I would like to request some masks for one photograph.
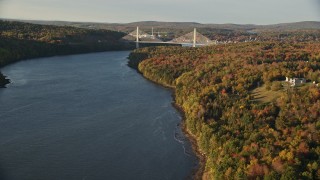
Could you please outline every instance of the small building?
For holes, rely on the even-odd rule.
[[[306,83],[306,79],[304,78],[290,78],[286,77],[286,82],[288,82],[292,85],[290,86],[298,86]]]

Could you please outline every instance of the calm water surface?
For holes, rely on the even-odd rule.
[[[125,179],[151,180],[184,179],[188,177],[195,166],[197,161],[192,152],[189,143],[183,136],[179,125],[181,118],[177,111],[171,105],[172,101],[171,92],[146,80],[134,70],[126,66],[128,52],[107,52],[82,55],[77,55],[37,59],[20,62],[3,68],[2,72],[10,78],[12,82],[6,89],[0,89],[0,179],[17,180],[45,180],[58,180]]]

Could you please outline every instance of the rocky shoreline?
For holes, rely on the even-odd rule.
[[[0,88],[5,88],[6,85],[10,83],[10,80],[5,77],[7,76],[4,76],[0,71]]]
[[[203,177],[205,169],[206,159],[205,155],[201,153],[198,146],[196,137],[193,136],[188,130],[185,124],[186,119],[184,110],[176,102],[176,100],[175,87],[167,84],[163,84],[155,81],[143,75],[143,72],[140,71],[138,67],[139,63],[140,63],[144,60],[147,59],[147,56],[142,56],[145,58],[140,59],[136,59],[129,56],[128,66],[134,69],[139,73],[145,78],[153,83],[169,89],[171,91],[172,95],[173,101],[172,105],[175,107],[180,114],[182,118],[181,127],[183,132],[190,142],[194,153],[197,157],[199,162],[198,161],[198,165],[191,175],[192,179],[199,180],[203,179]]]

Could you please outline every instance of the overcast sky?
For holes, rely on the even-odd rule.
[[[56,20],[75,21],[98,22],[120,22],[118,23],[152,20],[155,21],[174,21],[189,22],[212,23],[226,23],[249,24],[270,24],[287,22],[308,21],[320,21],[320,0],[0,0],[0,17],[5,18],[43,20]]]

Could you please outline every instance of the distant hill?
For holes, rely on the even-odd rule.
[[[320,28],[320,22],[316,21],[303,21],[303,22],[285,23],[272,25],[268,25],[260,26],[256,27],[256,29],[260,29],[275,30],[302,30],[309,29],[307,30],[314,29],[319,30]]]
[[[136,27],[139,26],[141,31],[143,31],[148,34],[152,34],[152,27],[156,36],[163,41],[169,41],[173,39],[178,38],[193,31],[194,28],[197,28],[197,31],[212,40],[218,41],[223,43],[234,42],[263,41],[289,41],[293,42],[298,41],[300,42],[305,41],[320,41],[320,22],[314,21],[309,21],[286,23],[267,25],[241,24],[203,24],[195,22],[170,22],[148,21],[125,23],[107,23],[85,22],[52,21],[19,20],[16,21],[20,21],[35,24],[61,26],[68,26],[93,30],[109,30],[128,34],[136,30]],[[12,22],[16,20],[8,20]]]
[[[105,29],[118,31],[127,32],[133,31],[136,26],[139,26],[145,28],[149,28],[153,27],[156,29],[182,29],[203,28],[217,29],[240,30],[255,30],[259,31],[264,30],[275,31],[298,30],[320,30],[320,22],[316,21],[305,21],[301,22],[285,23],[266,25],[242,24],[203,24],[195,22],[168,22],[150,21],[146,21],[127,23],[105,23],[83,22],[79,22],[57,21],[48,21],[26,20],[13,20],[15,21],[19,21],[37,24],[47,25],[66,26],[70,26],[82,28],[95,29]]]

